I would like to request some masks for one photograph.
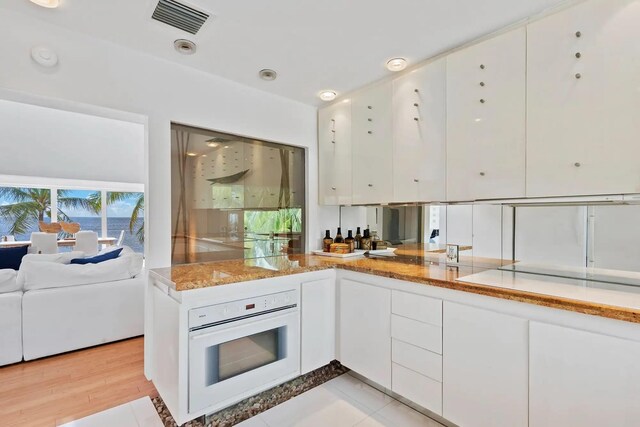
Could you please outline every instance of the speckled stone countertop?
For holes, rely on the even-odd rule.
[[[276,277],[335,268],[364,273],[438,287],[549,307],[632,322],[640,324],[640,308],[636,308],[632,305],[613,305],[581,299],[566,297],[566,293],[559,290],[567,284],[558,284],[558,293],[549,285],[539,291],[506,286],[502,283],[476,283],[459,279],[498,267],[495,262],[479,262],[469,266],[462,265],[452,266],[432,261],[429,256],[414,256],[402,255],[391,258],[372,258],[362,257],[346,259],[331,258],[314,255],[283,255],[274,257],[240,260],[234,260],[180,265],[168,268],[152,269],[152,273],[177,290],[182,291]]]

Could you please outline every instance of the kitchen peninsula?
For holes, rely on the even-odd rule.
[[[635,361],[640,355],[640,333],[634,323],[640,323],[639,295],[632,287],[608,288],[587,285],[582,281],[532,279],[530,275],[494,269],[500,265],[447,265],[434,260],[434,253],[420,253],[413,250],[392,258],[361,258],[342,260],[310,255],[295,255],[183,265],[151,271],[147,297],[146,368],[178,423],[221,409],[246,397],[324,365],[336,359],[378,387],[402,398],[439,420],[466,426],[469,416],[500,414],[499,425],[547,425],[550,419],[574,420],[576,415],[568,409],[585,399],[585,393],[616,401],[616,405],[583,410],[581,417],[640,417],[634,401],[640,390],[639,383],[628,379],[640,377]],[[288,346],[288,356],[274,355],[274,362],[217,382],[211,380],[202,357],[194,357],[194,351],[208,352],[196,345],[204,323],[219,325],[221,321],[198,321],[199,315],[246,319],[238,329],[262,322],[256,313],[255,298],[270,312],[282,309],[290,326],[274,324],[280,335],[279,347]],[[192,403],[204,395],[193,388],[200,380],[203,391],[278,364],[287,366],[259,388],[247,388],[221,402],[219,393],[197,409]],[[598,378],[598,390],[585,389],[581,383],[593,371],[606,372]],[[550,406],[557,409],[549,411],[549,399],[564,403]],[[243,336],[258,332],[249,328]],[[288,338],[282,341],[285,328]]]

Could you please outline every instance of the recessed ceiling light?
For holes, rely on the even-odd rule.
[[[184,55],[191,55],[195,53],[197,48],[195,43],[189,40],[183,39],[178,39],[174,41],[174,46],[175,50]]]
[[[331,101],[335,99],[337,95],[336,91],[330,90],[324,90],[326,91],[321,91],[318,95],[321,100],[326,101]]]
[[[59,5],[60,1],[58,0],[29,0],[33,3],[40,6],[47,8],[57,8]]]
[[[227,149],[230,147],[227,145],[223,147],[226,149]]]
[[[407,63],[406,59],[402,58],[398,57],[400,58],[394,58],[389,60],[386,65],[389,70],[394,72],[403,70],[407,67]]]
[[[214,148],[219,146],[219,144],[215,142],[211,141],[209,141],[208,143],[207,141],[207,146]]]
[[[259,71],[259,75],[261,79],[268,81],[272,81],[276,79],[277,77],[277,72],[271,69],[263,69]]]
[[[197,156],[197,154],[192,152],[188,152],[187,155],[192,157]]]

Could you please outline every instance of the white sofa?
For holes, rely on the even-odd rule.
[[[16,273],[14,270],[4,269],[0,271],[0,366],[21,361],[23,353],[22,348],[22,298],[23,294],[17,285]]]
[[[24,257],[18,274],[13,276],[14,292],[0,293],[0,325],[6,324],[11,327],[0,329],[0,365],[34,359],[127,338],[142,335],[144,318],[144,293],[146,277],[142,272],[142,256],[129,250],[123,252],[118,258],[97,264],[69,265],[69,260],[79,254],[39,255],[28,255]]]

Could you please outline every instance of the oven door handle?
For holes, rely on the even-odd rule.
[[[227,334],[236,330],[246,329],[247,325],[254,325],[262,323],[271,322],[275,321],[279,319],[283,319],[298,315],[299,311],[291,311],[283,313],[281,312],[276,316],[269,316],[263,319],[251,318],[254,322],[244,322],[236,326],[232,326],[232,324],[228,323],[222,325],[205,328],[192,331],[189,334],[189,340],[192,342],[197,342],[206,339],[211,339],[213,336],[221,334]],[[286,326],[289,322],[283,322],[281,326]],[[223,328],[219,327],[221,326],[226,326]]]

